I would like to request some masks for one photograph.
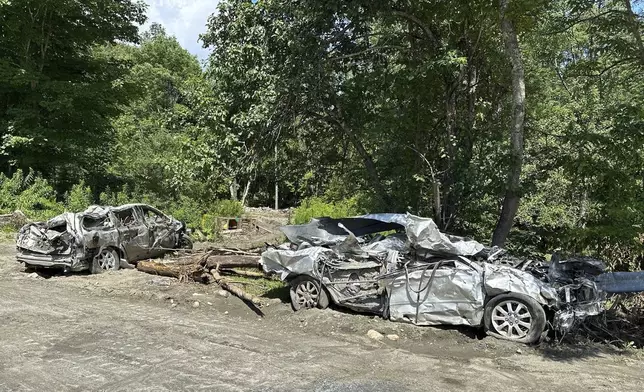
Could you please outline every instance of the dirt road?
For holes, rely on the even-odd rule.
[[[0,252],[0,391],[80,391],[91,390],[124,391],[224,390],[327,391],[550,391],[619,391],[640,390],[644,382],[644,363],[632,352],[618,354],[587,348],[532,348],[476,336],[476,331],[454,329],[420,328],[332,310],[293,313],[288,304],[268,299],[261,318],[236,298],[218,296],[216,287],[180,283],[131,270],[95,275],[55,276],[47,279],[35,274],[28,274],[15,262],[12,244],[1,244]],[[400,335],[399,341],[375,341],[365,337],[368,329]]]

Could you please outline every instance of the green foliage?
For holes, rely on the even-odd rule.
[[[295,209],[292,218],[293,224],[301,224],[308,223],[312,218],[327,217],[336,218],[356,216],[366,213],[359,205],[357,198],[353,198],[342,200],[335,202],[329,202],[322,198],[318,197],[312,197],[302,201],[301,205]]]
[[[203,215],[203,204],[193,199],[183,196],[179,200],[171,202],[168,206],[159,206],[159,208],[163,208],[167,213],[173,216],[173,217],[186,223],[189,228],[199,229],[201,224],[201,219]]]
[[[98,45],[110,45],[115,42],[138,42],[137,24],[145,22],[144,3],[132,0],[98,0],[87,3],[70,0],[21,0],[3,3],[0,15],[0,136],[0,163],[5,171],[7,167],[26,169],[31,168],[41,173],[60,190],[67,190],[80,176],[101,173],[104,166],[106,148],[114,139],[110,119],[119,113],[119,105],[127,100],[127,92],[123,85],[115,82],[128,70],[126,63],[96,51]]]
[[[130,193],[127,184],[122,189],[115,191],[117,192],[112,191],[108,186],[105,191],[101,192],[99,196],[99,201],[101,205],[108,206],[116,206],[126,204],[133,202],[137,199]]]
[[[214,216],[223,217],[240,217],[244,213],[244,209],[239,201],[229,200],[217,200],[211,204],[208,209],[208,213]]]
[[[10,178],[0,173],[0,213],[10,213],[16,210],[21,210],[27,217],[37,220],[46,220],[65,211],[61,203],[57,203],[55,191],[48,183],[45,179],[37,175],[31,171],[25,176],[21,170],[17,170]]]
[[[93,204],[93,195],[90,187],[86,185],[82,179],[81,182],[72,186],[71,190],[66,194],[65,201],[65,206],[68,211],[75,212],[84,211],[88,207]]]
[[[209,207],[206,213],[201,218],[199,228],[207,238],[212,238],[218,235],[218,234],[221,229],[218,225],[222,222],[216,218],[222,217],[226,218],[239,217],[243,214],[244,209],[240,202],[231,200],[215,200]]]
[[[136,186],[148,193],[166,195],[168,199],[177,199],[183,196],[200,199],[214,199],[225,195],[226,188],[209,185],[224,183],[228,180],[223,177],[216,160],[221,157],[216,136],[218,112],[218,107],[197,59],[181,46],[175,37],[167,35],[161,25],[153,24],[148,32],[144,33],[140,47],[117,46],[109,48],[113,56],[128,59],[133,65],[129,73],[122,78],[122,83],[131,86],[137,93],[129,103],[123,107],[123,113],[112,121],[118,139],[106,170],[121,182]]]

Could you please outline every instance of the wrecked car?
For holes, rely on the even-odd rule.
[[[575,258],[560,260],[555,256],[551,262],[513,258],[500,248],[491,248],[469,239],[442,233],[431,219],[407,214],[373,214],[360,217],[339,219],[324,218],[314,219],[308,224],[281,227],[290,242],[263,252],[261,261],[265,272],[279,274],[281,279],[289,283],[292,306],[296,311],[305,308],[326,308],[330,302],[356,311],[374,313],[391,320],[419,325],[464,325],[483,328],[488,335],[524,343],[538,342],[549,323],[558,330],[565,331],[571,329],[576,321],[603,311],[606,294],[594,281],[605,269],[601,261],[588,258]]]
[[[129,204],[115,207],[92,206],[80,213],[64,213],[45,222],[28,223],[20,229],[17,239],[17,260],[27,267],[58,267],[70,271],[90,270],[93,274],[107,270],[116,270],[123,266],[147,258],[158,257],[177,248],[192,248],[192,243],[185,224],[151,206],[143,204]]]

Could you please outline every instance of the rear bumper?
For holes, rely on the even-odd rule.
[[[51,267],[68,268],[74,270],[80,270],[84,269],[84,265],[75,265],[74,267],[72,257],[68,255],[60,255],[28,254],[22,253],[18,251],[16,258],[18,262],[24,263],[29,265],[45,267]]]

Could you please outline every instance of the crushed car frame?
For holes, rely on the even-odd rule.
[[[146,204],[129,204],[115,207],[92,206],[80,213],[64,213],[45,222],[29,223],[22,227],[17,238],[17,260],[27,266],[58,267],[73,271],[89,270],[94,273],[119,269],[123,263],[127,264],[143,259],[160,256],[169,251],[179,248],[192,248],[192,242],[187,232],[185,224]]]
[[[281,229],[290,242],[262,253],[262,265],[266,272],[280,274],[282,280],[289,282],[293,309],[327,307],[330,302],[358,311],[375,313],[391,320],[422,325],[436,325],[440,324],[482,326],[489,335],[524,343],[538,342],[549,321],[558,330],[569,331],[578,320],[603,312],[606,293],[595,280],[606,269],[602,261],[582,257],[560,260],[555,256],[551,262],[512,258],[503,249],[486,247],[475,241],[442,233],[431,219],[405,214],[373,214],[355,218],[335,219],[327,218],[313,219],[309,224],[286,226]]]

